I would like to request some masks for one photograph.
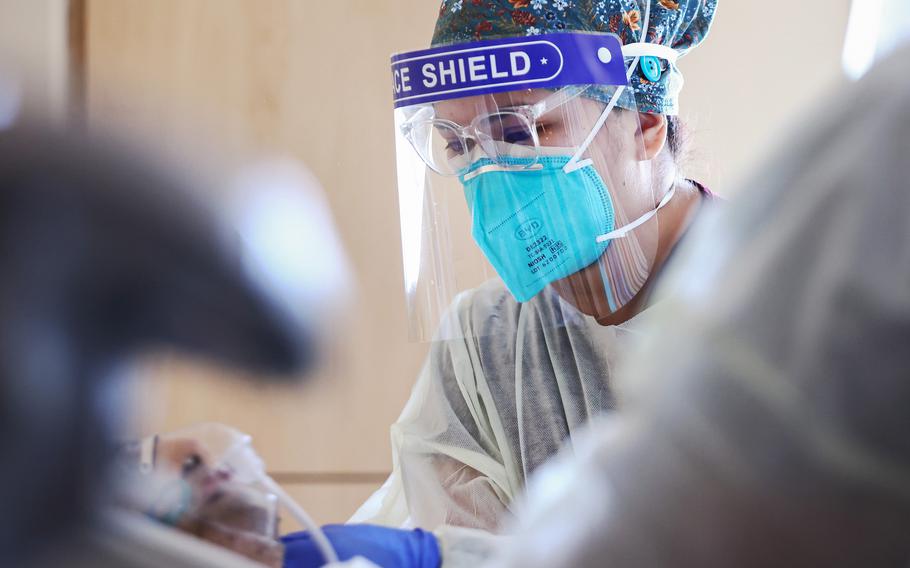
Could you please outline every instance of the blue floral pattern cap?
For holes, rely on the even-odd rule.
[[[433,47],[480,40],[575,31],[613,33],[618,35],[624,45],[644,41],[668,46],[682,56],[698,46],[707,36],[715,15],[717,0],[442,0],[432,42]],[[664,59],[643,58],[630,80],[633,95],[620,97],[618,106],[650,113],[674,115],[679,113],[678,100],[684,81],[678,66]],[[612,89],[594,88],[587,91],[585,95],[608,103]],[[642,30],[644,16],[650,4],[648,30]],[[627,65],[632,64],[632,58],[627,58]]]

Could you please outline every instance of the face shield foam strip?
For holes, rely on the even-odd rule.
[[[666,60],[671,64],[675,64],[679,57],[679,52],[668,46],[661,44],[656,44],[648,42],[639,42],[624,45],[622,49],[624,57],[629,58],[638,58],[646,56],[654,56]]]

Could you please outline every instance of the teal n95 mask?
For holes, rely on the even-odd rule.
[[[573,149],[540,148],[541,154],[533,165],[529,165],[530,158],[505,158],[500,165],[488,158],[480,158],[460,177],[469,209],[472,213],[472,236],[507,287],[518,302],[527,302],[548,285],[576,273],[598,261],[613,239],[620,238],[633,228],[628,225],[622,231],[615,231],[615,217],[610,192],[596,169],[589,163],[569,170]],[[646,213],[630,225],[646,221],[673,196],[671,192],[655,209]]]
[[[610,232],[615,224],[611,200],[605,184],[593,167],[587,166],[567,174],[563,170],[571,155],[542,156],[532,167],[522,167],[522,158],[506,159],[506,165],[498,164],[487,158],[477,160],[461,178],[468,206],[472,213],[472,237],[518,302],[527,302],[552,282],[570,275],[597,261],[606,247],[606,243],[599,243],[591,236]]]

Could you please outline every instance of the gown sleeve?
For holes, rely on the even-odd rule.
[[[432,529],[445,525],[495,531],[508,510],[518,483],[507,471],[501,449],[503,433],[495,402],[490,392],[478,351],[479,347],[470,327],[474,309],[472,293],[457,300],[443,326],[460,333],[449,334],[454,338],[434,341],[409,400],[397,422],[392,426],[393,472],[381,489],[366,502],[350,521]]]

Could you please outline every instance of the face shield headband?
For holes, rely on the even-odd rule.
[[[574,85],[595,85],[616,87],[611,100],[585,140],[565,166],[566,174],[590,164],[581,159],[621,97],[641,59],[663,58],[673,65],[679,54],[668,46],[644,42],[622,45],[616,34],[560,33],[540,35],[533,38],[509,38],[461,44],[403,53],[392,57],[392,68],[394,108],[422,105],[465,97],[530,89],[557,89]],[[562,93],[528,108],[533,120],[584,92],[581,89]],[[644,26],[648,25],[651,10],[648,4],[644,17]],[[627,72],[623,58],[634,58]]]

